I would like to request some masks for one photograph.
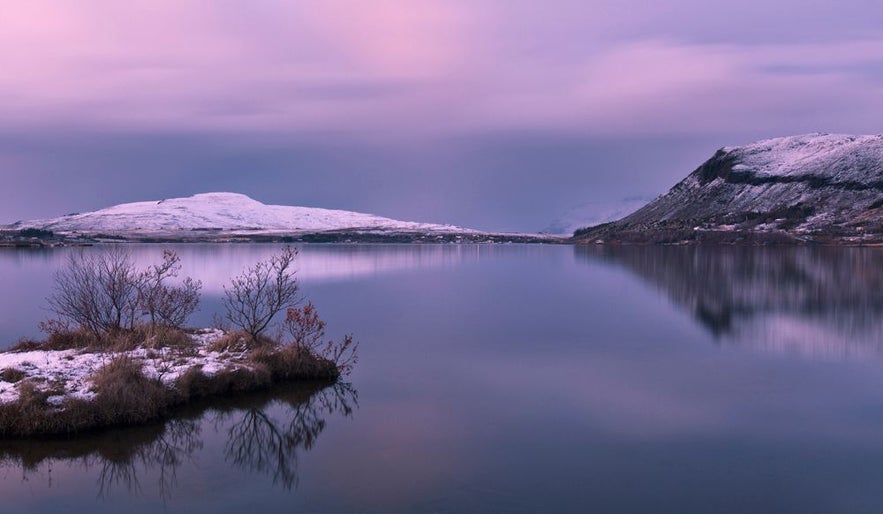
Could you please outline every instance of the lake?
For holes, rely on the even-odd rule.
[[[373,512],[821,513],[869,513],[883,510],[883,249],[804,248],[588,247],[529,245],[303,245],[297,262],[303,293],[314,302],[335,338],[351,332],[361,343],[359,361],[348,382],[334,387],[298,386],[191,406],[170,422],[64,440],[0,442],[0,512],[127,512]],[[0,342],[38,336],[54,273],[76,249],[0,252]],[[204,281],[202,309],[191,322],[210,326],[227,279],[279,248],[269,245],[177,245],[186,273]],[[130,246],[138,262],[157,260],[164,246]]]

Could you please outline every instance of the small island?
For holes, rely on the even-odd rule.
[[[66,267],[57,274],[55,289],[48,303],[55,317],[40,325],[47,336],[43,341],[22,341],[0,355],[0,437],[74,434],[106,427],[138,424],[168,416],[174,408],[202,398],[267,389],[278,383],[300,381],[332,384],[352,370],[358,345],[350,335],[337,342],[325,339],[325,326],[313,304],[302,299],[292,267],[297,251],[288,247],[266,261],[257,262],[224,287],[224,313],[216,328],[186,329],[183,324],[198,306],[201,283],[188,278],[179,279],[180,259],[173,251],[164,251],[163,262],[138,270],[126,250],[115,246],[104,252],[72,254]],[[276,338],[266,335],[282,312],[285,316]]]

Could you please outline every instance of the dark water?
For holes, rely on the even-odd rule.
[[[300,387],[195,406],[171,422],[72,440],[0,443],[0,512],[341,512],[860,513],[883,512],[883,251],[868,249],[585,248],[505,246],[306,246],[300,256],[302,288],[318,307],[335,337],[351,331],[362,342],[360,360],[348,384],[330,388]],[[0,253],[0,334],[5,342],[35,334],[54,269],[63,263],[65,251]],[[271,254],[273,246],[179,246],[187,270],[207,283],[204,306],[196,323],[209,324],[223,281],[254,260]],[[158,257],[161,247],[133,247],[140,260]]]

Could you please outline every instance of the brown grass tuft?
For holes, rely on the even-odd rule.
[[[150,379],[142,373],[142,364],[126,356],[115,358],[96,372],[91,378],[96,396],[95,401],[101,416],[113,424],[141,422],[158,417],[170,404],[169,392],[159,379]]]
[[[333,379],[339,376],[337,369],[333,362],[319,356],[307,349],[291,345],[279,348],[255,350],[250,356],[250,360],[257,365],[265,366],[270,372],[274,379],[281,380],[316,379]]]
[[[15,368],[4,368],[0,374],[0,380],[11,383],[16,383],[25,378],[26,374],[25,372],[19,369]]]
[[[8,351],[15,352],[42,351],[62,351],[72,349],[88,349],[100,346],[100,342],[94,335],[87,331],[83,330],[55,330],[48,333],[47,337],[44,341],[23,340],[12,346]]]
[[[207,347],[211,351],[220,352],[241,353],[278,346],[278,342],[264,336],[255,339],[245,331],[239,330],[230,330]]]
[[[182,399],[193,400],[236,392],[254,391],[268,387],[272,384],[272,376],[268,369],[261,366],[256,366],[250,369],[240,368],[222,370],[211,376],[204,374],[201,369],[191,368],[181,375],[175,382],[175,388]]]

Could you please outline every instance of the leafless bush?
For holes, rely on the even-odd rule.
[[[180,285],[169,285],[167,281],[178,276],[180,269],[180,259],[174,251],[165,250],[162,263],[137,271],[128,252],[117,246],[103,252],[88,254],[81,252],[70,256],[66,267],[57,273],[54,293],[48,298],[50,309],[59,318],[45,322],[41,326],[49,335],[74,334],[83,329],[99,339],[124,331],[131,331],[147,316],[149,326],[180,328],[198,306],[201,283],[186,277]]]
[[[325,322],[320,319],[317,311],[311,302],[303,306],[290,308],[286,312],[285,328],[292,337],[291,346],[296,349],[304,351],[334,363],[339,375],[348,375],[357,361],[358,342],[354,341],[351,335],[344,336],[343,340],[337,341],[329,340],[323,343],[325,336]]]
[[[74,324],[87,330],[97,336],[102,334],[133,328],[138,300],[138,275],[128,253],[120,248],[114,247],[105,252],[88,254],[84,252],[72,254],[69,258],[67,266],[56,274],[55,291],[49,299],[50,309],[63,320]]]
[[[298,251],[286,246],[280,253],[265,261],[260,261],[247,269],[243,273],[232,279],[230,286],[225,288],[224,304],[226,313],[226,318],[230,323],[246,332],[253,340],[257,340],[270,324],[275,316],[287,308],[293,307],[300,302],[299,289],[292,266]]]
[[[185,278],[180,285],[167,285],[166,280],[177,277],[181,269],[180,258],[173,250],[164,250],[162,263],[151,266],[138,274],[138,303],[143,312],[149,317],[151,326],[160,325],[170,327],[179,328],[183,326],[187,319],[198,307],[202,283],[189,277]]]
[[[287,330],[292,337],[292,344],[298,347],[314,351],[318,349],[324,337],[325,322],[320,319],[317,311],[311,301],[302,307],[295,307],[287,309],[286,317],[284,325]]]

